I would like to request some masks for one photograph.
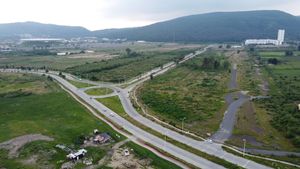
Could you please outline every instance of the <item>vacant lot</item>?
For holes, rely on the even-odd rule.
[[[66,153],[54,147],[57,144],[64,144],[71,148],[78,149],[84,136],[91,135],[94,129],[98,129],[101,132],[108,132],[113,138],[117,142],[124,139],[124,137],[118,138],[114,130],[102,121],[92,116],[85,108],[75,101],[72,97],[68,95],[55,83],[46,77],[42,77],[30,75],[18,74],[8,74],[0,73],[0,83],[1,87],[0,94],[0,143],[4,142],[17,137],[32,134],[42,134],[51,138],[50,141],[35,141],[27,144],[18,151],[19,156],[15,158],[8,158],[8,150],[0,149],[0,168],[59,168],[66,161]],[[92,159],[96,162],[106,155],[111,149],[111,147],[114,143],[108,145],[99,147],[85,147],[88,151],[87,157]],[[153,162],[149,165],[155,168],[164,168],[165,165],[169,165],[172,169],[174,165],[154,155],[149,158]],[[135,145],[133,149],[137,148],[137,152],[149,152],[140,147]],[[75,167],[80,168],[85,166],[79,163]],[[54,141],[51,141],[53,137]]]
[[[164,64],[182,57],[189,53],[190,53],[194,50],[174,50],[176,51],[164,52],[159,52],[155,51],[155,52],[150,51],[146,52],[132,52],[135,53],[129,56],[125,54],[121,57],[115,59],[104,61],[85,64],[66,69],[70,73],[74,74],[78,76],[96,81],[103,81],[114,82],[116,83],[125,81],[137,76],[156,67],[162,66]]]
[[[253,60],[256,58],[245,60],[243,64],[243,69],[246,75],[239,78],[242,85],[243,83],[242,89],[250,90],[250,94],[255,95],[267,94],[272,97],[269,99],[257,100],[245,104],[239,112],[238,117],[233,136],[230,142],[236,145],[241,146],[243,142],[242,139],[246,137],[249,147],[295,151],[299,151],[299,110],[297,110],[297,106],[300,102],[300,85],[299,81],[300,77],[300,60],[299,56],[286,57],[284,51],[269,52],[260,52],[260,56],[257,61]],[[269,92],[261,92],[261,83],[268,82]],[[269,60],[276,58],[279,62],[276,64],[270,64]],[[256,63],[260,63],[260,67],[256,66],[252,66]]]
[[[139,89],[139,100],[146,106],[150,113],[171,124],[181,128],[181,123],[184,119],[184,126],[186,130],[189,130],[202,135],[216,131],[223,116],[225,106],[224,97],[227,91],[227,85],[229,74],[229,66],[225,57],[222,53],[211,52],[202,55],[184,64],[165,74],[145,83],[146,84]],[[209,62],[215,63],[210,66]],[[211,62],[208,58],[212,58]],[[214,68],[214,64],[218,66]]]

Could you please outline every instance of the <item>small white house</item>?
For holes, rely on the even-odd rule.
[[[129,150],[127,148],[126,150],[125,148],[124,153],[125,156],[129,156],[130,154]]]
[[[58,55],[56,56],[66,56],[68,54],[65,52],[61,52],[56,54]]]
[[[67,158],[71,160],[78,160],[84,157],[87,152],[87,150],[83,149],[78,150],[76,153],[71,153],[67,155]]]

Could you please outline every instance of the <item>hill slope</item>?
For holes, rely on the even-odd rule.
[[[215,42],[242,41],[249,38],[276,38],[278,29],[285,29],[287,39],[293,40],[300,39],[300,17],[291,15],[287,13],[279,11],[246,11],[244,12],[222,12],[202,14],[183,17],[142,27],[133,28],[101,30],[92,32],[82,27],[63,26],[48,24],[42,24],[33,22],[29,22],[5,24],[0,24],[0,38],[10,37],[20,37],[20,35],[30,34],[34,37],[45,37],[66,38],[75,37],[94,36],[110,38],[125,38],[129,40],[138,40],[155,41],[170,42],[174,41],[179,42]]]
[[[183,17],[164,22],[158,23],[143,27],[122,29],[113,29],[93,32],[100,37],[117,38],[126,38],[130,40],[162,41],[192,42],[204,42],[211,41],[209,42],[228,41],[241,41],[250,38],[276,38],[278,29],[285,29],[287,33],[286,36],[289,39],[300,39],[300,18],[280,11],[247,11],[243,12],[223,12],[202,14]]]
[[[75,37],[86,36],[90,34],[90,31],[82,27],[64,26],[55,25],[51,24],[44,24],[33,22],[20,22],[18,23],[0,24],[0,38],[7,37],[18,37],[22,35],[29,34],[35,37]]]

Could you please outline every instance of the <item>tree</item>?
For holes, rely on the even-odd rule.
[[[298,51],[300,51],[300,44],[298,47]]]
[[[230,62],[226,60],[225,62],[224,60],[223,67],[225,69],[229,69],[230,65]]]
[[[214,69],[217,69],[215,70],[219,69],[220,65],[220,62],[217,60],[215,60],[214,63]]]
[[[268,58],[268,63],[272,64],[277,65],[279,61],[278,60],[277,58],[270,58],[269,60]]]
[[[293,56],[293,51],[286,51],[285,54],[285,56]]]
[[[130,48],[126,48],[126,53],[128,57],[130,55],[132,50]]]
[[[227,44],[226,47],[227,49],[231,48],[231,45]]]

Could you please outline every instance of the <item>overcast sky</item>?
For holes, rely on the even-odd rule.
[[[0,5],[0,23],[32,21],[64,25],[83,26],[91,30],[110,28],[116,28],[140,26],[149,24],[191,14],[197,14],[210,12],[223,11],[257,10],[263,9],[282,10],[295,15],[300,15],[300,0],[1,0]]]

